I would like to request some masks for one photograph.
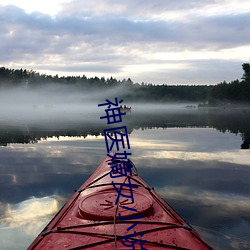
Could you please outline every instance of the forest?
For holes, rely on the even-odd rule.
[[[105,90],[110,90],[117,87],[119,91],[118,97],[126,99],[126,101],[135,102],[145,101],[150,102],[160,102],[160,103],[181,101],[186,102],[196,102],[200,103],[200,106],[216,106],[238,104],[250,104],[250,64],[247,63],[242,64],[243,74],[242,78],[228,82],[224,81],[215,85],[171,85],[165,84],[159,85],[155,85],[151,83],[134,83],[130,78],[121,80],[118,80],[112,77],[106,79],[103,77],[92,77],[88,78],[84,75],[80,76],[64,76],[60,77],[57,75],[54,76],[45,74],[41,74],[33,70],[19,69],[11,69],[3,67],[0,67],[0,88],[13,88],[18,87],[30,89],[35,89],[41,87],[48,86],[52,84],[63,85],[69,86],[73,88],[77,88],[85,93],[96,90],[100,91]]]

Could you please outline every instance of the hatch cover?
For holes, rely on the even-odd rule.
[[[89,217],[90,219],[101,220],[113,220],[116,209],[115,203],[117,198],[117,192],[113,189],[107,189],[102,191],[96,192],[89,195],[80,200],[79,207],[80,215],[85,217]],[[134,203],[133,204],[131,198],[127,198],[120,195],[119,202],[118,210],[116,216],[117,219],[120,212],[121,218],[129,217],[138,214],[143,214],[147,212],[151,207],[153,203],[151,198],[147,194],[141,193],[136,190],[133,190]],[[121,193],[128,196],[132,196],[129,189],[123,189]],[[137,211],[134,211],[123,208],[123,206],[130,208]]]

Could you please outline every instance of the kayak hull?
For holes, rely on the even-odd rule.
[[[175,212],[171,206],[167,203],[145,182],[135,173],[133,172],[131,176],[123,176],[117,177],[112,176],[110,165],[112,158],[106,157],[93,174],[74,194],[71,198],[37,237],[28,249],[104,249],[190,249],[194,250],[203,249],[212,249],[188,223]],[[131,202],[131,189],[133,196],[133,202]],[[121,164],[118,160],[115,164]]]

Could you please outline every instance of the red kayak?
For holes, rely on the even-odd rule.
[[[189,224],[174,211],[172,207],[168,204],[132,170],[134,168],[130,160],[126,162],[126,171],[122,172],[122,163],[124,166],[124,161],[118,160],[112,161],[111,157],[106,157],[93,174],[76,192],[32,243],[28,249],[93,249],[155,249],[190,249],[194,250],[203,249],[212,249]]]

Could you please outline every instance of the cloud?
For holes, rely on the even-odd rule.
[[[59,16],[55,18],[42,14],[38,12],[29,14],[23,12],[18,8],[10,7],[6,6],[3,17],[5,21],[4,29],[14,33],[31,38],[30,42],[39,45],[37,38],[42,39],[39,44],[59,46],[59,48],[67,46],[67,44],[59,44],[66,39],[68,42],[68,46],[78,45],[84,42],[93,46],[102,44],[106,42],[110,45],[130,44],[163,42],[167,45],[173,43],[178,44],[182,47],[195,49],[197,45],[206,48],[214,44],[219,47],[238,46],[248,44],[249,36],[246,32],[243,40],[240,34],[244,31],[248,30],[248,24],[250,20],[250,13],[235,15],[225,15],[213,17],[197,17],[188,22],[183,22],[179,21],[171,22],[159,20],[135,20],[128,17],[110,16],[112,17],[94,17],[86,18],[78,16]],[[9,16],[5,14],[13,13]]]
[[[64,4],[65,8],[60,12],[66,15],[75,15],[91,17],[92,16],[120,16],[124,17],[130,16],[131,18],[138,19],[148,20],[149,19],[157,19],[168,16],[168,19],[172,19],[172,17],[179,18],[190,15],[194,13],[198,15],[205,10],[212,9],[215,7],[219,8],[222,4],[225,10],[225,5],[228,6],[232,1],[227,1],[223,0],[219,1],[209,1],[207,0],[203,1],[191,0],[187,1],[183,0],[176,1],[166,0],[168,1],[158,0],[153,1],[147,0],[143,1],[139,0],[129,0],[125,2],[118,2],[114,0],[106,0],[101,2],[97,0],[87,0],[83,2],[78,0],[74,0]],[[247,1],[245,0],[241,3],[247,3]]]
[[[17,204],[5,204],[5,209],[3,214],[0,218],[0,232],[1,249],[26,249],[29,245],[42,230],[45,226],[52,218],[63,204],[62,201],[65,202],[62,197],[56,196],[45,196],[47,197],[37,198],[32,197]],[[13,241],[13,236],[15,237]]]
[[[6,211],[5,209],[6,216],[0,220],[0,222],[8,225],[13,228],[14,227],[19,227],[24,224],[30,224],[30,223],[34,224],[34,220],[40,221],[43,218],[50,217],[58,211],[59,207],[58,208],[58,203],[55,197],[44,197],[42,198],[32,198],[15,205],[12,205],[8,204]],[[31,232],[29,233],[32,233],[32,229]]]
[[[114,76],[120,79],[130,77],[136,81],[150,81],[154,83],[162,82],[166,79],[171,83],[181,82],[214,83],[226,80],[233,80],[240,77],[240,66],[242,62],[250,59],[245,55],[243,59],[239,51],[242,46],[248,47],[250,38],[249,32],[250,13],[236,6],[237,12],[233,11],[234,1],[181,1],[176,2],[170,1],[147,1],[143,2],[130,0],[125,3],[111,0],[101,1],[76,1],[65,2],[64,9],[55,16],[39,12],[33,12],[29,13],[18,7],[9,5],[0,7],[0,37],[1,41],[0,50],[1,55],[0,63],[6,66],[31,68],[45,72],[51,72],[81,74],[87,73],[100,76]],[[233,60],[234,65],[239,65],[239,70],[231,71],[232,59],[228,57],[227,49],[233,49],[235,52]],[[223,63],[224,67],[209,69],[214,65]],[[206,72],[205,77],[200,79],[202,69]],[[243,1],[243,6],[246,7],[246,1]],[[204,63],[211,67],[203,67]],[[212,58],[216,51],[217,57]],[[223,5],[226,11],[221,10]],[[191,69],[197,68],[197,72]],[[192,58],[195,53],[196,59]],[[160,54],[162,59],[157,58]]]
[[[177,200],[184,201],[188,204],[189,203],[200,204],[200,206],[217,206],[221,208],[218,211],[217,215],[223,214],[224,216],[230,214],[234,214],[235,217],[240,217],[240,215],[246,213],[250,206],[250,199],[245,196],[236,195],[230,194],[232,195],[227,195],[217,192],[213,192],[198,190],[195,192],[194,190],[184,186],[179,188],[177,187],[168,187],[158,188],[157,192],[166,200],[170,199],[169,198]]]
[[[171,45],[171,43],[179,44],[186,48],[195,48],[195,44],[202,43],[210,41],[211,44],[218,41],[218,30],[224,29],[229,17],[214,18],[196,19],[188,24],[180,23],[182,22],[169,23],[165,21],[136,21],[118,17],[116,18],[93,18],[87,19],[76,17],[59,17],[54,19],[47,15],[42,15],[39,13],[33,13],[29,14],[22,12],[19,8],[9,7],[5,7],[1,18],[5,20],[1,26],[5,33],[2,38],[13,43],[8,45],[9,47],[17,45],[20,49],[24,49],[23,45],[26,43],[26,48],[32,49],[33,47],[46,49],[48,47],[54,48],[56,53],[58,48],[70,49],[70,47],[75,48],[92,44],[91,48],[106,42],[110,45],[131,44],[162,42]],[[250,18],[250,14],[245,14],[234,18],[230,17],[230,27],[227,28],[235,35],[231,37],[230,41],[238,42],[237,46],[241,45],[246,43],[248,34],[245,40],[241,41],[235,33],[239,28],[244,29],[248,28],[247,24]],[[195,43],[186,43],[192,39]],[[5,15],[10,12],[14,15]],[[228,37],[223,38],[227,41]],[[12,16],[16,16],[15,20]],[[202,36],[203,32],[206,36]],[[206,37],[210,37],[209,41]],[[217,36],[213,36],[215,33]]]

